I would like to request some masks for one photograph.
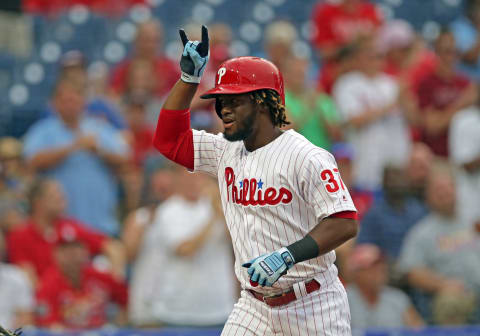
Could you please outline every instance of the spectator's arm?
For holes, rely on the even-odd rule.
[[[126,166],[129,162],[129,156],[122,153],[117,153],[108,151],[100,150],[96,153],[102,160],[117,171],[122,171]]]
[[[452,118],[458,111],[466,107],[473,105],[477,100],[478,95],[477,88],[475,84],[471,83],[466,89],[464,93],[456,100],[451,104],[443,111],[440,112],[428,107],[425,111],[424,124],[425,129],[428,134],[434,135],[443,132],[448,129]]]
[[[416,328],[424,326],[425,324],[422,318],[417,311],[413,305],[410,305],[403,315],[404,325],[408,327]]]
[[[128,215],[124,223],[124,229],[122,235],[122,240],[124,244],[126,251],[126,256],[128,261],[131,262],[135,259],[139,250],[141,243],[142,245],[145,230],[147,226],[137,222],[136,214],[134,212]]]
[[[112,274],[118,279],[125,279],[126,261],[127,260],[126,255],[125,248],[121,242],[113,239],[106,239],[102,245],[102,251],[104,255],[108,258],[111,264],[112,270]]]
[[[31,168],[35,170],[45,170],[50,168],[59,164],[67,158],[70,154],[74,152],[78,149],[78,145],[75,143],[59,148],[49,149],[41,151],[31,157],[28,163]]]
[[[204,246],[209,237],[217,219],[216,215],[212,217],[209,221],[196,235],[181,242],[176,246],[175,251],[175,255],[182,257],[191,257]]]
[[[410,284],[414,287],[431,293],[436,293],[444,290],[455,289],[462,289],[464,284],[459,280],[451,279],[447,278],[432,270],[428,268],[424,267],[417,267],[410,270],[407,274],[407,279]]]
[[[361,128],[370,124],[384,117],[388,114],[395,108],[397,107],[397,102],[393,102],[381,108],[367,108],[360,114],[356,116],[352,116],[349,120],[349,124],[355,128]]]

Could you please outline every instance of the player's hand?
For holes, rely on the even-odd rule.
[[[272,253],[260,256],[242,265],[243,267],[248,268],[247,272],[248,272],[252,286],[271,286],[294,265],[295,262],[293,257],[286,247]]]
[[[191,83],[199,83],[209,58],[209,42],[208,29],[204,26],[202,26],[202,41],[189,41],[184,30],[180,28],[179,32],[184,48],[180,63],[182,73],[181,78],[184,82]]]

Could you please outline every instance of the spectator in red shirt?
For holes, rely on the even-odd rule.
[[[116,303],[119,308],[114,323],[121,325],[126,324],[127,288],[125,283],[116,279],[109,274],[96,270],[89,261],[89,250],[80,236],[74,231],[63,231],[56,243],[54,254],[56,265],[48,269],[41,278],[37,292],[37,325],[42,327],[75,329],[98,328],[109,322],[107,318],[107,306],[111,303]]]
[[[319,52],[323,63],[323,67],[320,74],[319,85],[329,94],[337,77],[336,61],[339,51],[360,36],[370,35],[373,32],[381,25],[383,19],[375,5],[365,0],[342,0],[344,1],[332,3],[325,1],[319,2],[314,9],[312,21],[314,25],[312,42]]]
[[[435,155],[448,157],[448,130],[452,117],[460,110],[475,103],[477,98],[477,92],[476,85],[465,76],[456,70],[457,60],[457,54],[454,35],[449,31],[443,30],[435,42],[435,49],[438,60],[434,71],[420,82],[417,91],[420,114],[419,134],[420,140],[429,146]]]
[[[22,267],[28,274],[35,286],[39,278],[43,276],[47,269],[54,264],[53,248],[60,235],[69,233],[74,234],[85,244],[91,255],[106,254],[111,264],[112,274],[119,278],[123,277],[125,262],[125,255],[123,247],[120,243],[102,234],[91,231],[75,219],[64,217],[63,214],[66,207],[66,200],[59,183],[53,180],[45,179],[39,179],[33,183],[30,192],[31,217],[23,226],[10,232],[7,237],[7,250],[10,261]]]
[[[163,43],[163,30],[160,22],[152,20],[153,21],[147,21],[139,25],[134,43],[132,56],[116,66],[113,70],[111,78],[111,88],[116,95],[123,95],[127,90],[131,64],[136,61],[141,60],[150,64],[152,68],[151,78],[155,80],[154,92],[157,97],[163,97],[172,87],[180,76],[177,64],[168,59],[163,53],[162,47]]]

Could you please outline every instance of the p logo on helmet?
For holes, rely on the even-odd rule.
[[[218,73],[217,71],[218,77],[217,85],[221,83],[221,80],[223,76],[224,76],[226,72],[226,68],[225,67],[221,67],[220,69],[219,67]]]

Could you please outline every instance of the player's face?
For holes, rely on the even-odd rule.
[[[257,115],[257,111],[249,94],[240,94],[238,95],[222,95],[217,98],[221,105],[221,114],[224,127],[224,137],[229,141],[241,141],[245,140],[250,136],[251,136],[255,128],[255,124]]]

